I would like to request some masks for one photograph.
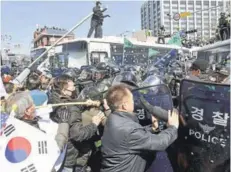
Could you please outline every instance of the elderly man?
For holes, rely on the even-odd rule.
[[[179,124],[178,115],[174,112],[171,114],[169,110],[168,123],[169,127],[165,130],[156,135],[153,131],[156,129],[156,120],[153,116],[153,126],[142,127],[138,122],[137,116],[133,113],[134,107],[133,100],[133,96],[130,90],[123,85],[115,85],[109,89],[107,96],[107,101],[110,108],[113,112],[109,116],[106,123],[102,139],[102,163],[101,172],[132,172],[142,172],[145,170],[148,157],[146,158],[147,152],[156,151],[160,151],[165,150],[168,146],[174,142],[177,137],[177,131]]]
[[[35,108],[33,100],[28,91],[24,91],[24,92],[13,93],[11,96],[10,95],[6,101],[5,107],[6,109],[6,111],[9,115],[13,110],[15,114],[15,116],[14,117],[27,123],[30,125],[35,127],[39,129],[38,120],[35,116]]]

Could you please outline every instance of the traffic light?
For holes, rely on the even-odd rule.
[[[171,37],[171,34],[167,34],[169,35],[166,35],[163,37],[167,38]]]
[[[194,29],[192,30],[187,31],[184,33],[189,34],[197,32],[197,29]]]

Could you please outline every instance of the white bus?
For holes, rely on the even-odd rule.
[[[119,65],[124,64],[143,64],[147,62],[149,58],[148,55],[148,49],[153,48],[160,53],[151,58],[159,57],[163,56],[171,50],[175,49],[179,50],[182,49],[184,53],[191,55],[191,50],[187,48],[183,48],[178,46],[173,45],[161,44],[157,44],[153,42],[140,42],[133,38],[126,38],[136,47],[132,48],[124,48],[124,38],[120,37],[108,36],[110,37],[105,37],[101,39],[93,38],[81,38],[63,42],[57,45],[55,49],[56,56],[62,56],[62,58],[68,59],[68,67],[80,67],[84,65],[88,65],[95,64],[99,62],[105,62],[109,60],[115,61],[114,62]]]
[[[223,61],[227,61],[230,57],[230,39],[228,40],[217,42],[213,44],[204,46],[205,47],[199,47],[192,49],[192,53],[199,59],[203,59],[209,61],[210,64],[217,63],[222,63]]]

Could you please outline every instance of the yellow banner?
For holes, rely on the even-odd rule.
[[[182,18],[186,17],[191,16],[191,13],[189,12],[184,12],[180,13],[180,15],[181,19]]]

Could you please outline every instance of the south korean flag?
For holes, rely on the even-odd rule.
[[[29,125],[26,123],[15,118],[10,116],[6,122],[6,125],[2,134],[0,141],[0,155],[1,169],[4,169],[5,172],[51,172],[52,169],[60,154],[59,149],[55,140],[45,133],[34,127]]]

